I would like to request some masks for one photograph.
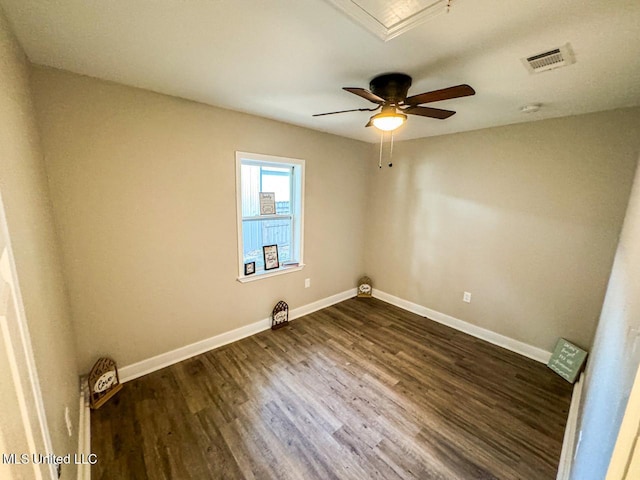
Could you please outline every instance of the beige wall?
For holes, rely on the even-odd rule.
[[[570,478],[577,480],[599,480],[605,477],[633,383],[640,361],[640,257],[640,167],[636,173],[636,177],[604,302],[591,356],[588,365],[578,428],[576,432],[582,431],[582,437]]]
[[[368,144],[145,91],[53,70],[37,68],[32,83],[45,150],[53,204],[59,228],[77,338],[81,371],[87,371],[99,355],[110,354],[122,366],[267,318],[275,303],[282,298],[295,308],[354,287],[363,270],[365,196]],[[305,264],[302,271],[244,284],[237,282],[237,242],[235,196],[235,150],[306,159],[305,238]],[[312,287],[304,289],[304,278],[311,278]]]
[[[378,289],[548,351],[559,335],[590,348],[627,202],[640,142],[635,133],[640,125],[640,109],[621,110],[396,143],[392,168],[375,169],[377,147],[248,115],[228,111],[55,70],[36,68],[32,83],[45,150],[54,210],[60,233],[77,336],[81,371],[86,371],[98,355],[111,354],[124,366],[265,318],[276,300],[284,298],[293,309],[352,287],[365,266]],[[237,283],[234,150],[303,158],[307,160],[305,270],[248,284]],[[460,300],[465,290],[473,293],[471,305]],[[312,288],[304,289],[303,278],[312,278]]]
[[[640,108],[528,123],[397,143],[394,150],[392,169],[370,170],[369,215],[365,263],[376,287],[386,292],[548,351],[560,335],[589,349],[599,315],[639,151]],[[462,303],[463,290],[473,293],[471,304]]]
[[[74,338],[70,322],[66,295],[62,278],[42,156],[28,85],[28,66],[24,54],[11,32],[3,13],[0,8],[0,189],[3,196],[19,281],[24,303],[50,432],[55,453],[59,455],[76,452],[79,387]],[[64,407],[69,406],[74,426],[74,436],[68,437],[64,419]],[[74,467],[66,466],[63,470],[65,479],[75,478]],[[18,419],[18,412],[2,411],[3,419]]]

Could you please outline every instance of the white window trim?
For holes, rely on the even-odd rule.
[[[300,264],[293,266],[283,266],[276,270],[270,270],[266,272],[261,273],[257,273],[247,276],[243,274],[236,279],[241,283],[246,283],[264,279],[289,273],[291,273],[302,270],[306,266],[302,264]]]
[[[242,283],[251,282],[293,272],[302,270],[305,265],[303,260],[304,238],[304,211],[305,189],[305,161],[300,159],[236,151],[236,206],[237,228],[238,266],[238,275],[237,280]],[[261,272],[257,272],[251,275],[244,275],[244,266],[242,218],[242,199],[241,168],[243,159],[273,164],[273,166],[285,166],[296,165],[300,167],[298,174],[300,177],[300,190],[292,192],[293,195],[300,197],[300,212],[294,215],[294,221],[299,223],[300,238],[296,248],[299,253],[299,264],[290,266],[282,266],[278,269]]]

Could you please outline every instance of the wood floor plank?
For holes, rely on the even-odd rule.
[[[364,480],[555,479],[572,386],[541,364],[375,299],[354,298],[296,320],[284,329],[264,332],[184,361],[126,384],[117,396],[91,415],[92,449],[100,461],[91,470],[95,479],[131,479]]]

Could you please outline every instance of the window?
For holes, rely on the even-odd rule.
[[[236,175],[239,263],[239,281],[248,281],[281,273],[299,270],[303,265],[303,216],[304,194],[304,160],[286,158],[242,152],[236,152]],[[274,270],[264,270],[263,246],[277,245],[278,251],[279,268]],[[260,202],[260,193],[275,193],[275,214],[261,213]],[[255,262],[255,274],[245,274],[245,264]]]

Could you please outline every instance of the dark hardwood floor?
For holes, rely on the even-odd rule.
[[[100,460],[92,469],[93,479],[275,479],[279,480],[374,479],[555,479],[572,387],[541,364],[374,299],[355,298],[293,321],[288,327],[275,331],[266,331],[127,383],[119,394],[91,416],[92,450]]]

